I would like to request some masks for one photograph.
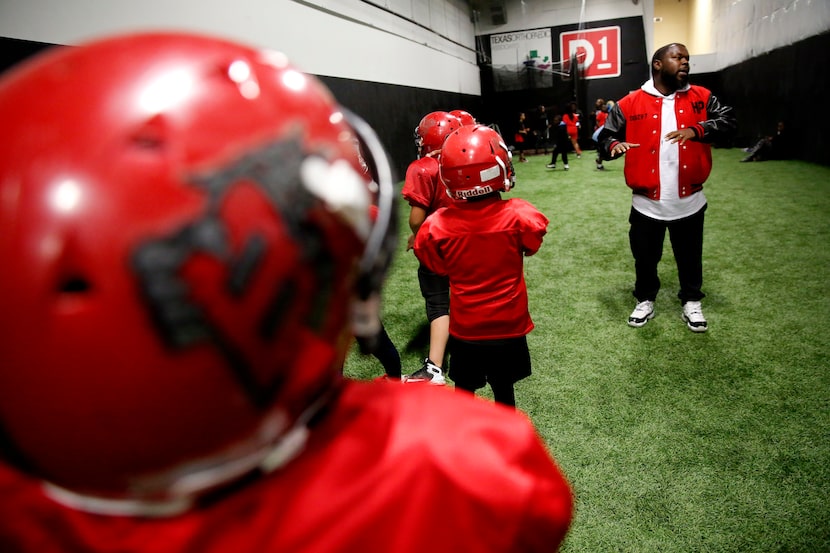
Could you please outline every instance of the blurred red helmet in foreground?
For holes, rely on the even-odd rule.
[[[304,418],[336,388],[349,340],[354,295],[373,306],[394,238],[388,186],[367,182],[355,147],[355,127],[318,80],[295,69],[278,53],[254,49],[209,37],[169,34],[146,34],[110,38],[74,48],[57,48],[7,73],[0,81],[0,117],[8,140],[0,151],[0,265],[0,328],[0,453],[8,461],[55,485],[57,492],[107,499],[174,503],[255,468],[269,468],[294,452]],[[369,128],[374,167],[387,171],[383,154]],[[375,227],[368,216],[373,200],[383,204]]]

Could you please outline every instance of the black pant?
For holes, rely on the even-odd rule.
[[[361,353],[374,355],[381,363],[387,376],[391,377],[395,379],[400,379],[402,372],[401,360],[400,355],[395,345],[392,341],[383,324],[378,335],[371,338],[356,336],[356,341],[359,346]]]
[[[551,164],[555,166],[559,154],[561,154],[563,163],[567,165],[568,163],[568,153],[571,147],[570,141],[566,143],[558,142],[555,143],[552,151]]]
[[[449,362],[449,375],[457,389],[473,392],[489,383],[496,402],[515,407],[514,383],[532,374],[530,355],[526,336],[505,339],[472,341],[462,340],[451,336],[449,342],[450,357]]]
[[[430,323],[441,316],[445,316],[449,314],[449,281],[448,277],[435,274],[422,264],[420,264],[417,271],[420,290],[425,302],[427,319]]]
[[[698,301],[706,295],[702,293],[702,256],[704,213],[707,206],[693,215],[682,219],[671,221],[663,221],[650,218],[632,208],[629,219],[630,225],[629,236],[630,246],[635,262],[636,281],[633,293],[638,301],[655,300],[661,285],[657,268],[662,256],[663,246],[666,230],[668,230],[678,272],[680,288],[678,296],[682,303],[690,301]]]

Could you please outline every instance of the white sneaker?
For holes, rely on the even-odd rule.
[[[689,329],[694,332],[705,332],[708,328],[707,322],[702,312],[701,302],[697,301],[688,301],[683,306],[683,312],[681,316],[686,323]]]
[[[654,301],[646,300],[638,303],[628,319],[628,324],[633,327],[643,327],[648,321],[648,320],[654,317]]]
[[[409,375],[401,378],[404,383],[426,383],[434,385],[445,385],[446,381],[442,369],[436,365],[428,358],[426,358],[421,369]]]
[[[555,164],[549,163],[550,164],[546,164],[546,168],[551,169],[555,169]]]
[[[567,170],[565,171],[569,170],[569,165],[567,164],[564,165],[564,170]]]

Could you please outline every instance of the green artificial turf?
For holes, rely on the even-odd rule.
[[[576,502],[575,520],[564,545],[563,552],[830,552],[830,294],[830,168],[796,161],[739,163],[745,154],[737,149],[714,149],[714,170],[704,190],[708,200],[704,245],[704,312],[710,324],[708,333],[691,333],[681,321],[676,268],[667,238],[660,272],[663,287],[656,301],[656,317],[639,330],[626,325],[632,307],[633,265],[627,239],[630,193],[623,182],[623,161],[605,162],[606,172],[595,171],[594,152],[570,156],[570,171],[545,169],[550,156],[528,156],[529,163],[517,163],[518,187],[509,195],[528,199],[550,218],[549,232],[539,253],[525,262],[534,330],[529,336],[534,375],[516,385],[517,407],[527,412],[573,486]],[[399,252],[387,281],[383,320],[403,359],[405,373],[418,369],[426,351],[425,312],[416,277],[417,260],[404,247],[407,230],[403,225]],[[384,372],[375,358],[360,356],[354,349],[344,370],[352,378],[370,379]],[[402,222],[409,209],[401,202]],[[479,394],[491,401],[488,388]]]

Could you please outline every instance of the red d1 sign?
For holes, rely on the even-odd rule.
[[[620,26],[607,27],[560,33],[560,54],[564,61],[570,60],[575,54],[585,79],[618,77],[620,73],[621,62],[620,57]],[[569,66],[569,62],[565,62],[563,69],[567,71]]]

